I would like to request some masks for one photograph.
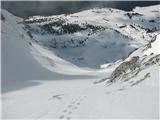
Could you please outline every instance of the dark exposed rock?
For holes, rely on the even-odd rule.
[[[154,24],[155,20],[149,20],[149,22],[153,22]]]
[[[144,16],[142,14],[136,13],[126,13],[125,15],[129,17],[129,19],[132,19],[132,17],[137,16],[137,17],[140,16]]]
[[[160,54],[159,54],[155,56],[150,58],[147,62],[144,63],[146,66],[153,65],[158,63],[160,66]]]
[[[127,26],[125,25],[121,26],[119,26],[119,28],[123,28]]]
[[[110,82],[112,82],[117,78],[126,73],[128,72],[126,71],[133,71],[137,68],[140,68],[140,63],[138,62],[139,58],[138,56],[133,56],[135,57],[132,57],[130,61],[126,61],[119,65],[113,72],[109,78],[110,80]]]
[[[131,27],[138,31],[139,31],[135,26],[131,25],[130,24]]]
[[[149,77],[150,77],[150,73],[146,73],[144,77],[141,79],[131,84],[131,88],[132,87],[139,84],[140,83]]]
[[[5,19],[4,15],[1,13],[1,20],[4,21]]]

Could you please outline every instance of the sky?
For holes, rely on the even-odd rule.
[[[2,9],[6,9],[10,12],[17,16],[24,18],[26,18],[30,16],[39,15],[47,16],[49,15],[68,14],[77,12],[88,9],[95,8],[109,7],[114,8],[120,9],[128,11],[131,11],[134,7],[139,6],[147,6],[151,5],[160,4],[160,1],[2,1]]]

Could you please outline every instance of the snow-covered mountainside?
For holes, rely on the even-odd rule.
[[[152,40],[155,35],[152,33],[160,29],[158,25],[160,20],[158,14],[160,13],[153,11],[149,11],[151,14],[142,13],[138,13],[137,8],[131,12],[126,12],[119,10],[108,8],[109,9],[103,8],[105,9],[93,9],[69,15],[50,16],[50,17],[37,16],[31,17],[28,19],[24,20],[25,25],[25,29],[28,30],[28,33],[34,41],[52,51],[59,57],[79,66],[82,67],[99,68],[103,64],[107,63],[114,62],[122,58],[127,56],[130,52]]]
[[[24,118],[37,119],[54,118],[65,119],[86,118],[90,119],[101,118],[158,118],[159,106],[158,100],[160,53],[159,54],[160,24],[159,9],[160,5],[145,7],[137,7],[129,12],[110,8],[94,9],[83,11],[74,14],[53,16],[34,16],[24,20],[14,16],[5,10],[2,10],[1,17],[2,33],[2,118]]]

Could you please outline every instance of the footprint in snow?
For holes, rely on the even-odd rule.
[[[59,95],[55,95],[50,98],[49,99],[49,100],[56,99],[61,100],[63,98],[64,94],[57,94]]]
[[[63,115],[62,114],[59,118],[60,119],[62,119],[66,116]]]
[[[112,92],[105,92],[105,94],[110,94]]]
[[[73,106],[71,105],[66,106],[69,108],[70,108]]]
[[[75,110],[78,108],[76,106],[72,108]]]
[[[78,102],[77,105],[80,105],[80,102]]]
[[[66,109],[61,112],[65,113],[67,112],[67,111]]]
[[[73,113],[71,112],[71,111],[67,113],[69,114]]]
[[[65,119],[70,120],[71,118],[70,114],[71,115],[77,108],[78,110],[79,105],[80,105],[84,98],[86,98],[86,96],[83,96],[83,97],[76,99],[70,103],[67,107],[68,108],[63,110],[61,115],[60,115],[59,119]]]
[[[68,117],[67,116],[67,120],[70,120],[72,118]]]

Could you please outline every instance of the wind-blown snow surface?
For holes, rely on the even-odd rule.
[[[150,6],[152,7],[136,8],[132,12],[127,12],[114,9],[96,9],[84,11],[70,15],[62,15],[58,16],[42,17],[45,21],[36,23],[41,17],[32,17],[24,22],[22,19],[16,17],[4,10],[2,10],[2,14],[5,18],[2,22],[2,112],[3,118],[25,118],[36,119],[55,118],[64,119],[87,118],[93,119],[94,118],[158,118],[159,106],[158,102],[159,72],[159,54],[158,50],[159,32],[159,15],[158,6]],[[118,68],[135,56],[139,56],[140,62],[138,72],[128,70],[127,73],[120,74],[118,77],[125,78],[121,80],[114,79],[114,82],[108,86],[106,82],[111,75],[115,75],[116,68]],[[48,33],[37,25],[39,24],[46,25],[50,17],[52,21],[58,18],[68,21],[62,26],[52,26],[52,28],[62,32],[61,34],[53,33]],[[74,33],[65,33],[63,26],[70,24],[74,24],[82,25],[82,31],[71,31]],[[82,23],[86,23],[89,28],[83,28],[84,27]],[[102,77],[104,80],[98,84],[92,84],[95,82],[101,81]],[[75,40],[74,44],[70,43],[71,39]],[[83,42],[76,42],[80,40],[85,42],[83,47]],[[57,40],[56,47],[49,45],[54,45]],[[39,29],[41,31],[34,32]],[[64,47],[64,40],[66,42]],[[134,50],[134,52],[129,53]]]

